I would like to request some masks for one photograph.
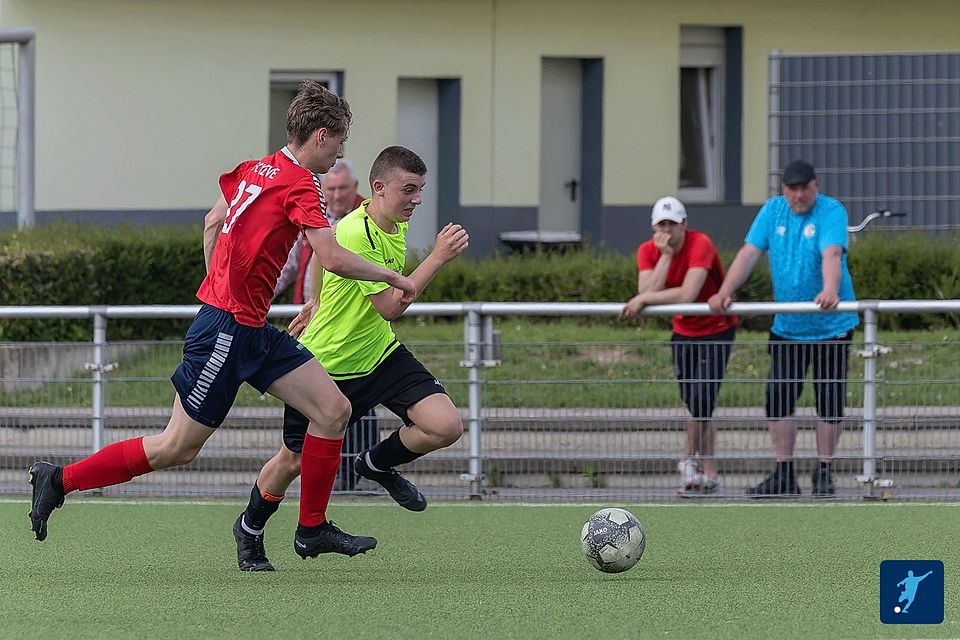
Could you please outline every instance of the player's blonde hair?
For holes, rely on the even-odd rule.
[[[352,116],[347,100],[333,93],[314,80],[305,79],[301,84],[287,111],[286,126],[288,142],[301,147],[317,129],[326,128],[331,134],[336,135],[348,132]]]

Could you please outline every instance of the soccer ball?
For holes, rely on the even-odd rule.
[[[607,573],[617,573],[625,571],[634,566],[643,554],[645,547],[645,532],[640,522],[630,512],[619,508],[605,508],[593,514],[583,526],[581,533],[581,540],[583,552],[587,560],[594,568]]]

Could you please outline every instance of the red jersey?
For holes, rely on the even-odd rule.
[[[246,161],[220,177],[219,184],[228,205],[227,215],[217,238],[208,273],[196,295],[201,301],[233,314],[239,324],[256,327],[263,326],[280,272],[299,233],[305,227],[321,228],[330,226],[324,214],[326,207],[318,177],[300,165],[290,151],[285,148],[259,161]]]
[[[713,295],[717,293],[724,277],[724,270],[714,245],[708,236],[695,230],[687,230],[682,249],[673,256],[667,274],[664,289],[681,287],[688,269],[702,268],[707,270],[707,276],[695,302],[705,302]],[[673,329],[675,333],[688,337],[701,337],[726,331],[737,324],[737,316],[682,316],[678,315],[673,317]],[[638,271],[653,270],[661,254],[652,239],[638,246],[637,255]]]

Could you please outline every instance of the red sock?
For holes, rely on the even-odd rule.
[[[143,474],[153,471],[148,462],[142,443],[143,437],[117,442],[109,445],[87,458],[64,467],[62,478],[64,493],[69,493],[75,490],[84,490],[109,486],[123,483]]]
[[[304,526],[318,526],[326,521],[325,513],[341,461],[340,455],[343,439],[328,439],[313,436],[308,433],[305,437],[302,453],[301,491],[299,523]]]

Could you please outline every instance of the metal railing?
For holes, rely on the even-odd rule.
[[[458,365],[466,370],[466,406],[462,407],[467,434],[464,452],[466,471],[456,475],[467,485],[469,497],[478,498],[489,493],[491,468],[484,453],[484,433],[494,419],[484,408],[484,370],[500,363],[499,342],[492,319],[514,316],[545,317],[616,317],[622,309],[621,303],[471,303],[412,304],[405,315],[433,317],[463,317],[464,327],[463,356]],[[863,496],[884,495],[890,483],[878,469],[877,429],[881,379],[876,362],[885,350],[878,342],[878,322],[880,314],[923,313],[960,313],[960,300],[933,301],[903,300],[843,302],[832,312],[856,312],[862,316],[862,347],[856,351],[863,358],[862,397],[862,466],[855,477]],[[195,315],[199,306],[160,306],[24,307],[0,307],[0,319],[91,319],[93,328],[90,362],[83,363],[91,378],[89,422],[92,433],[92,450],[98,450],[105,444],[106,388],[111,368],[107,330],[109,321],[115,319],[188,319]],[[743,316],[783,313],[825,313],[812,303],[735,303],[728,312]],[[652,306],[645,309],[645,315],[711,315],[706,304]],[[292,317],[299,309],[296,305],[284,305],[271,308],[270,318]],[[505,421],[529,420],[537,411],[519,405]],[[21,452],[24,456],[43,453],[31,450]],[[657,383],[669,382],[669,376],[661,376]],[[669,419],[674,420],[683,415],[673,412]],[[257,414],[251,413],[251,419],[267,419]],[[456,464],[446,469],[456,474]],[[0,437],[5,426],[0,419]],[[536,450],[526,455],[536,457]],[[511,381],[523,385],[525,380]],[[644,457],[642,451],[633,455]]]

